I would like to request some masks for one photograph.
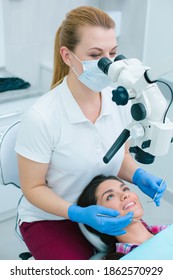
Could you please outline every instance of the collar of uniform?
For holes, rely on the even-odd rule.
[[[103,89],[101,93],[102,99],[102,105],[100,117],[105,116],[107,116],[111,114],[112,110],[112,104],[113,102],[111,97],[112,93],[112,89],[108,87],[104,89],[104,91]]]
[[[67,78],[65,77],[63,81],[59,86],[59,90],[60,90],[63,101],[64,107],[71,123],[75,123],[88,122],[88,120],[83,113],[81,109],[75,100],[67,84]],[[102,96],[102,106],[101,113],[99,118],[111,114],[110,109],[110,103],[109,98],[106,98],[106,92],[103,91]]]

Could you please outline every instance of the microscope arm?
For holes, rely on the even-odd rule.
[[[116,153],[122,146],[127,140],[130,136],[130,131],[128,129],[124,129],[114,143],[111,147],[106,154],[103,159],[104,163],[106,163],[107,164],[112,158]]]
[[[143,137],[144,135],[144,130],[141,124],[137,123],[138,124],[132,124],[134,123],[130,124],[129,124],[127,128],[123,130],[119,136],[108,151],[104,157],[103,160],[105,163],[108,163],[117,152],[127,140],[130,137],[134,138],[137,137]]]

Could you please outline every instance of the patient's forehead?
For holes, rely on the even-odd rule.
[[[104,181],[105,182],[100,183],[97,189],[96,194],[100,194],[102,192],[106,189],[113,189],[114,191],[118,190],[117,191],[122,188],[125,184],[124,183],[114,179],[108,179]]]

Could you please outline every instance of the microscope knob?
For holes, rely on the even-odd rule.
[[[118,86],[120,87],[116,87],[118,88],[112,91],[112,101],[114,102],[118,105],[126,105],[128,103],[129,97],[128,91],[122,86]]]
[[[145,119],[147,115],[147,112],[145,106],[141,103],[135,103],[137,104],[133,104],[131,108],[131,114],[134,120],[139,121]]]

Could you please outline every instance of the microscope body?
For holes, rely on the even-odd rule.
[[[156,84],[151,84],[142,91],[140,96],[132,100],[131,114],[133,119],[131,124],[129,128],[131,132],[131,136],[134,140],[134,145],[139,147],[144,151],[153,155],[154,156],[162,156],[168,153],[169,148],[173,134],[173,124],[167,117],[163,123],[164,115],[168,105],[166,100],[162,94],[160,90]],[[143,132],[137,134],[135,128],[137,124],[140,125],[143,130]]]
[[[165,98],[156,83],[156,81],[151,81],[147,75],[150,71],[150,67],[146,67],[137,59],[127,59],[120,55],[120,57],[113,62],[106,63],[106,58],[102,58],[98,64],[98,66],[104,73],[108,75],[110,79],[115,85],[115,90],[111,91],[113,95],[112,100],[118,105],[125,106],[130,99],[131,103],[131,111],[132,121],[120,136],[121,139],[117,139],[111,148],[111,152],[106,154],[106,160],[104,160],[106,164],[117,151],[116,147],[118,142],[118,149],[124,144],[127,139],[127,129],[129,132],[129,137],[133,137],[133,145],[135,146],[130,148],[130,152],[135,153],[135,159],[140,162],[148,165],[154,161],[155,156],[162,156],[168,153],[169,147],[173,137],[173,123],[166,117],[166,113],[168,106],[167,102]]]

